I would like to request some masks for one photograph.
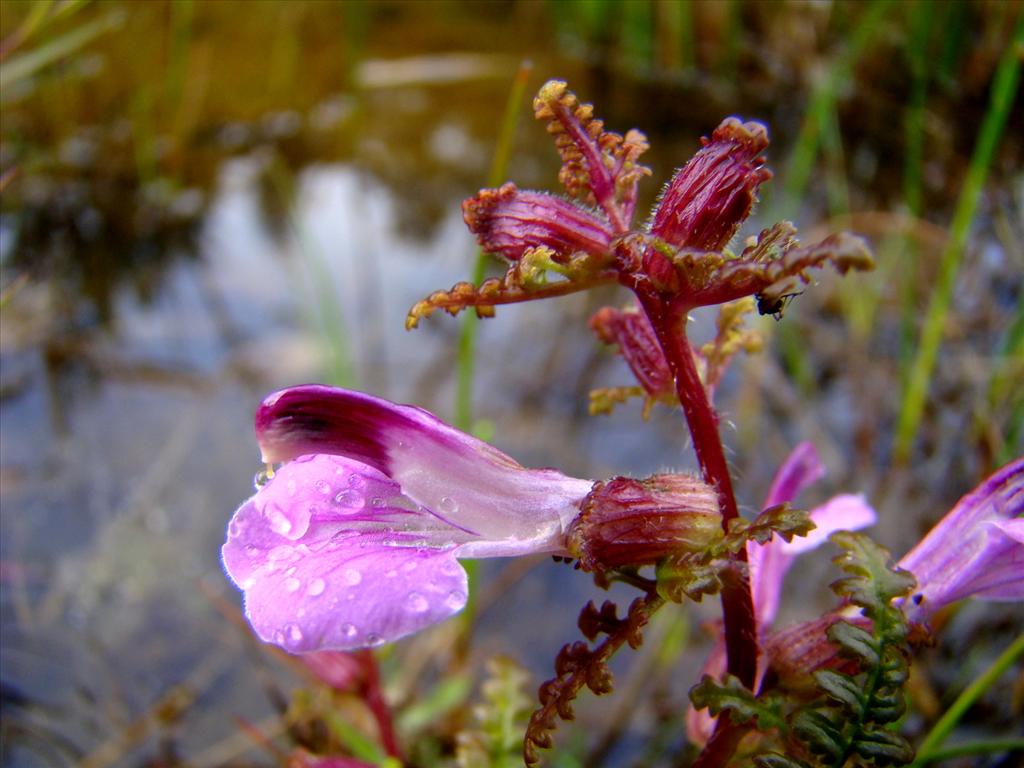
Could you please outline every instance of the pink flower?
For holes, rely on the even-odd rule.
[[[460,611],[467,600],[467,577],[457,558],[565,552],[565,531],[593,484],[549,469],[526,469],[498,450],[441,422],[428,412],[351,391],[311,385],[281,391],[266,398],[256,416],[258,438],[266,462],[288,462],[233,515],[221,556],[229,576],[245,593],[245,613],[259,637],[294,652],[375,646],[422,629]]]
[[[1024,601],[1024,458],[1019,458],[999,470],[960,500],[899,563],[900,567],[913,573],[918,584],[915,594],[904,608],[912,621],[923,622],[944,606],[970,596],[997,601]]]
[[[309,384],[277,392],[265,399],[256,416],[256,429],[265,462],[286,462],[233,516],[221,554],[229,577],[245,592],[245,613],[259,637],[294,652],[364,648],[392,641],[443,620],[462,609],[467,599],[467,578],[459,559],[546,553],[581,558],[590,569],[650,563],[666,555],[722,536],[716,493],[703,481],[680,475],[661,475],[645,480],[618,478],[602,483],[568,477],[552,469],[527,469],[486,443],[450,427],[426,411],[347,390]],[[312,664],[324,674],[351,671],[334,664],[330,669]]]
[[[861,495],[838,495],[809,513],[816,527],[809,535],[787,542],[775,537],[765,544],[747,543],[747,551],[755,613],[760,636],[764,639],[777,614],[784,578],[796,555],[820,546],[831,533],[840,530],[857,530],[874,524],[877,515]],[[825,469],[812,443],[803,442],[792,451],[777,472],[764,504],[764,508],[793,501],[803,489],[824,476]],[[710,737],[714,727],[714,720],[706,710],[696,710],[691,706],[687,713],[687,735],[692,742],[703,745]],[[719,640],[705,664],[703,672],[719,680],[726,670],[724,642]],[[757,686],[761,683],[767,667],[763,655],[758,664]]]

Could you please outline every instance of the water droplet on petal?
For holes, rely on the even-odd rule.
[[[302,641],[303,637],[302,630],[295,624],[289,624],[286,628],[288,638],[292,643],[296,644]]]
[[[466,598],[465,594],[457,590],[452,590],[446,597],[444,601],[445,606],[450,609],[457,610],[461,608],[465,604]]]
[[[274,633],[273,638],[275,643],[279,645],[283,645],[285,640],[285,636],[283,631],[279,630]]]
[[[463,569],[456,559],[449,559],[441,567],[441,574],[448,576],[457,576],[462,573]]]
[[[337,494],[334,498],[334,502],[343,507],[355,510],[363,507],[365,503],[364,498],[356,490],[345,490]]]
[[[323,578],[314,578],[309,584],[306,591],[308,596],[315,597],[321,595],[325,590],[326,584]]]
[[[445,496],[440,499],[438,507],[441,514],[450,515],[456,513],[458,510],[458,504],[452,497]]]
[[[297,592],[301,585],[300,579],[291,577],[286,579],[284,584],[286,591],[292,593]]]
[[[332,489],[329,483],[322,479],[320,479],[315,482],[315,487],[321,494],[328,495],[332,494]]]
[[[255,558],[256,556],[260,554],[260,549],[254,545],[250,545],[245,548],[246,555],[251,558]]]
[[[349,477],[348,482],[349,486],[353,488],[360,488],[366,484],[364,480],[360,475],[353,474]]]
[[[418,613],[422,613],[428,610],[429,604],[426,598],[419,593],[414,591],[409,593],[406,599],[406,605],[411,612]]]
[[[341,630],[343,635],[346,639],[351,640],[355,638],[358,632],[357,628],[352,623],[347,623],[342,625]]]
[[[271,529],[275,532],[281,535],[286,535],[292,530],[293,526],[291,521],[276,503],[268,503],[264,509],[264,515],[268,519]]]
[[[369,647],[376,647],[382,645],[384,642],[383,638],[378,635],[374,633],[371,633],[366,636],[366,645]]]
[[[371,502],[372,506],[378,508],[384,507],[386,504],[385,500],[381,497],[374,497]]]
[[[243,527],[241,523],[235,519],[232,519],[228,527],[228,533],[230,537],[238,537],[242,531]]]
[[[255,473],[254,480],[254,486],[257,491],[264,487],[270,481],[273,476],[273,470],[267,466]]]
[[[344,570],[343,578],[346,584],[350,586],[356,586],[362,581],[362,575],[358,570],[351,568]]]

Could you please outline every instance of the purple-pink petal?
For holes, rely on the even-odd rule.
[[[862,496],[846,494],[835,497],[811,512],[810,516],[816,527],[808,536],[795,538],[788,543],[776,537],[763,545],[751,543],[747,545],[747,551],[755,613],[760,626],[768,626],[773,622],[778,610],[784,577],[796,555],[815,548],[824,542],[830,534],[838,530],[855,530],[872,525],[876,519],[875,513]],[[813,444],[804,441],[792,451],[777,471],[765,502],[765,508],[793,501],[804,488],[822,477],[826,471]]]
[[[221,556],[228,574],[245,593],[245,612],[257,635],[294,653],[326,649],[345,650],[376,645],[405,636],[450,616],[463,608],[467,595],[467,575],[455,558],[458,539],[466,534],[449,528],[425,511],[412,510],[401,497],[368,497],[363,507],[334,499],[352,490],[350,466],[338,457],[320,456],[297,464],[302,471],[281,472],[235,512]],[[330,493],[321,493],[316,483],[338,478]],[[293,501],[283,511],[274,506],[287,498]],[[324,470],[346,469],[342,476]],[[302,535],[293,535],[303,525]]]
[[[806,441],[797,445],[790,453],[777,471],[765,501],[765,508],[793,501],[803,489],[822,478],[825,473],[825,468],[813,443]]]
[[[907,605],[908,615],[914,620],[925,621],[936,611],[949,603],[971,596],[1000,600],[1024,600],[1024,458],[1020,458],[1000,469],[957,503],[954,507],[899,563],[900,567],[913,573],[918,583],[914,597]]]
[[[365,463],[399,485],[404,496],[456,528],[474,533],[477,537],[464,548],[461,555],[475,557],[502,556],[532,552],[558,552],[563,549],[565,528],[578,512],[578,505],[591,489],[592,481],[568,477],[552,469],[527,469],[488,444],[447,425],[423,409],[394,403],[362,393],[313,384],[283,390],[266,398],[256,415],[256,432],[266,462],[286,461],[305,454],[332,454]]]

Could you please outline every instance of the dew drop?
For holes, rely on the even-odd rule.
[[[293,526],[291,521],[276,503],[268,503],[264,509],[264,514],[268,520],[272,530],[281,535],[286,535],[291,531]]]
[[[371,633],[366,636],[366,645],[369,647],[376,647],[382,645],[384,642],[383,638],[378,635],[374,633]]]
[[[322,479],[320,479],[315,482],[315,487],[321,494],[325,495],[329,495],[332,493],[332,489],[329,483]]]
[[[459,576],[463,571],[463,567],[454,559],[445,561],[441,567],[441,574],[448,576]]]
[[[285,589],[290,593],[296,592],[300,588],[301,584],[300,580],[294,577],[290,577],[285,580]]]
[[[279,630],[274,633],[273,637],[275,643],[279,645],[283,645],[285,640],[285,636],[283,631]]]
[[[349,477],[348,482],[349,486],[353,488],[361,488],[365,485],[365,481],[360,475],[353,474]]]
[[[358,570],[351,568],[344,570],[343,578],[346,584],[350,586],[356,586],[362,581],[362,575]]]
[[[289,624],[286,628],[288,638],[291,642],[296,644],[302,641],[303,637],[302,630],[295,624]]]
[[[450,609],[457,610],[461,608],[465,604],[466,598],[465,594],[457,590],[452,590],[446,597],[444,601],[445,606]]]
[[[256,556],[260,554],[260,549],[254,545],[250,545],[245,548],[246,555],[251,558],[255,558]]]
[[[372,506],[378,508],[384,507],[386,504],[385,500],[381,497],[374,497],[371,502]]]
[[[269,483],[273,476],[273,470],[269,467],[265,467],[257,472],[254,477],[254,485],[256,490],[259,490]]]
[[[418,613],[422,613],[428,610],[429,604],[426,598],[421,594],[415,591],[409,593],[406,599],[406,605],[411,612]]]
[[[456,513],[458,510],[458,504],[452,497],[444,496],[439,501],[438,507],[440,512],[446,515],[450,515]]]
[[[321,595],[325,590],[326,584],[323,578],[314,578],[309,584],[306,591],[308,596],[315,597]]]
[[[364,499],[357,491],[351,490],[345,490],[337,494],[334,498],[335,503],[343,507],[355,510],[363,507],[365,503]]]
[[[233,519],[229,524],[228,530],[229,536],[233,537],[237,537],[241,534],[243,527],[241,523],[237,520]]]
[[[342,625],[341,630],[343,635],[346,639],[351,640],[355,638],[358,632],[357,628],[352,623],[347,623]]]

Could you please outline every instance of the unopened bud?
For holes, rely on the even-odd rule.
[[[654,564],[668,556],[705,550],[721,540],[723,534],[716,493],[710,486],[695,477],[678,474],[663,474],[640,480],[621,477],[597,483],[583,502],[581,514],[570,525],[567,537],[568,550],[586,570],[603,570],[612,568]]]

